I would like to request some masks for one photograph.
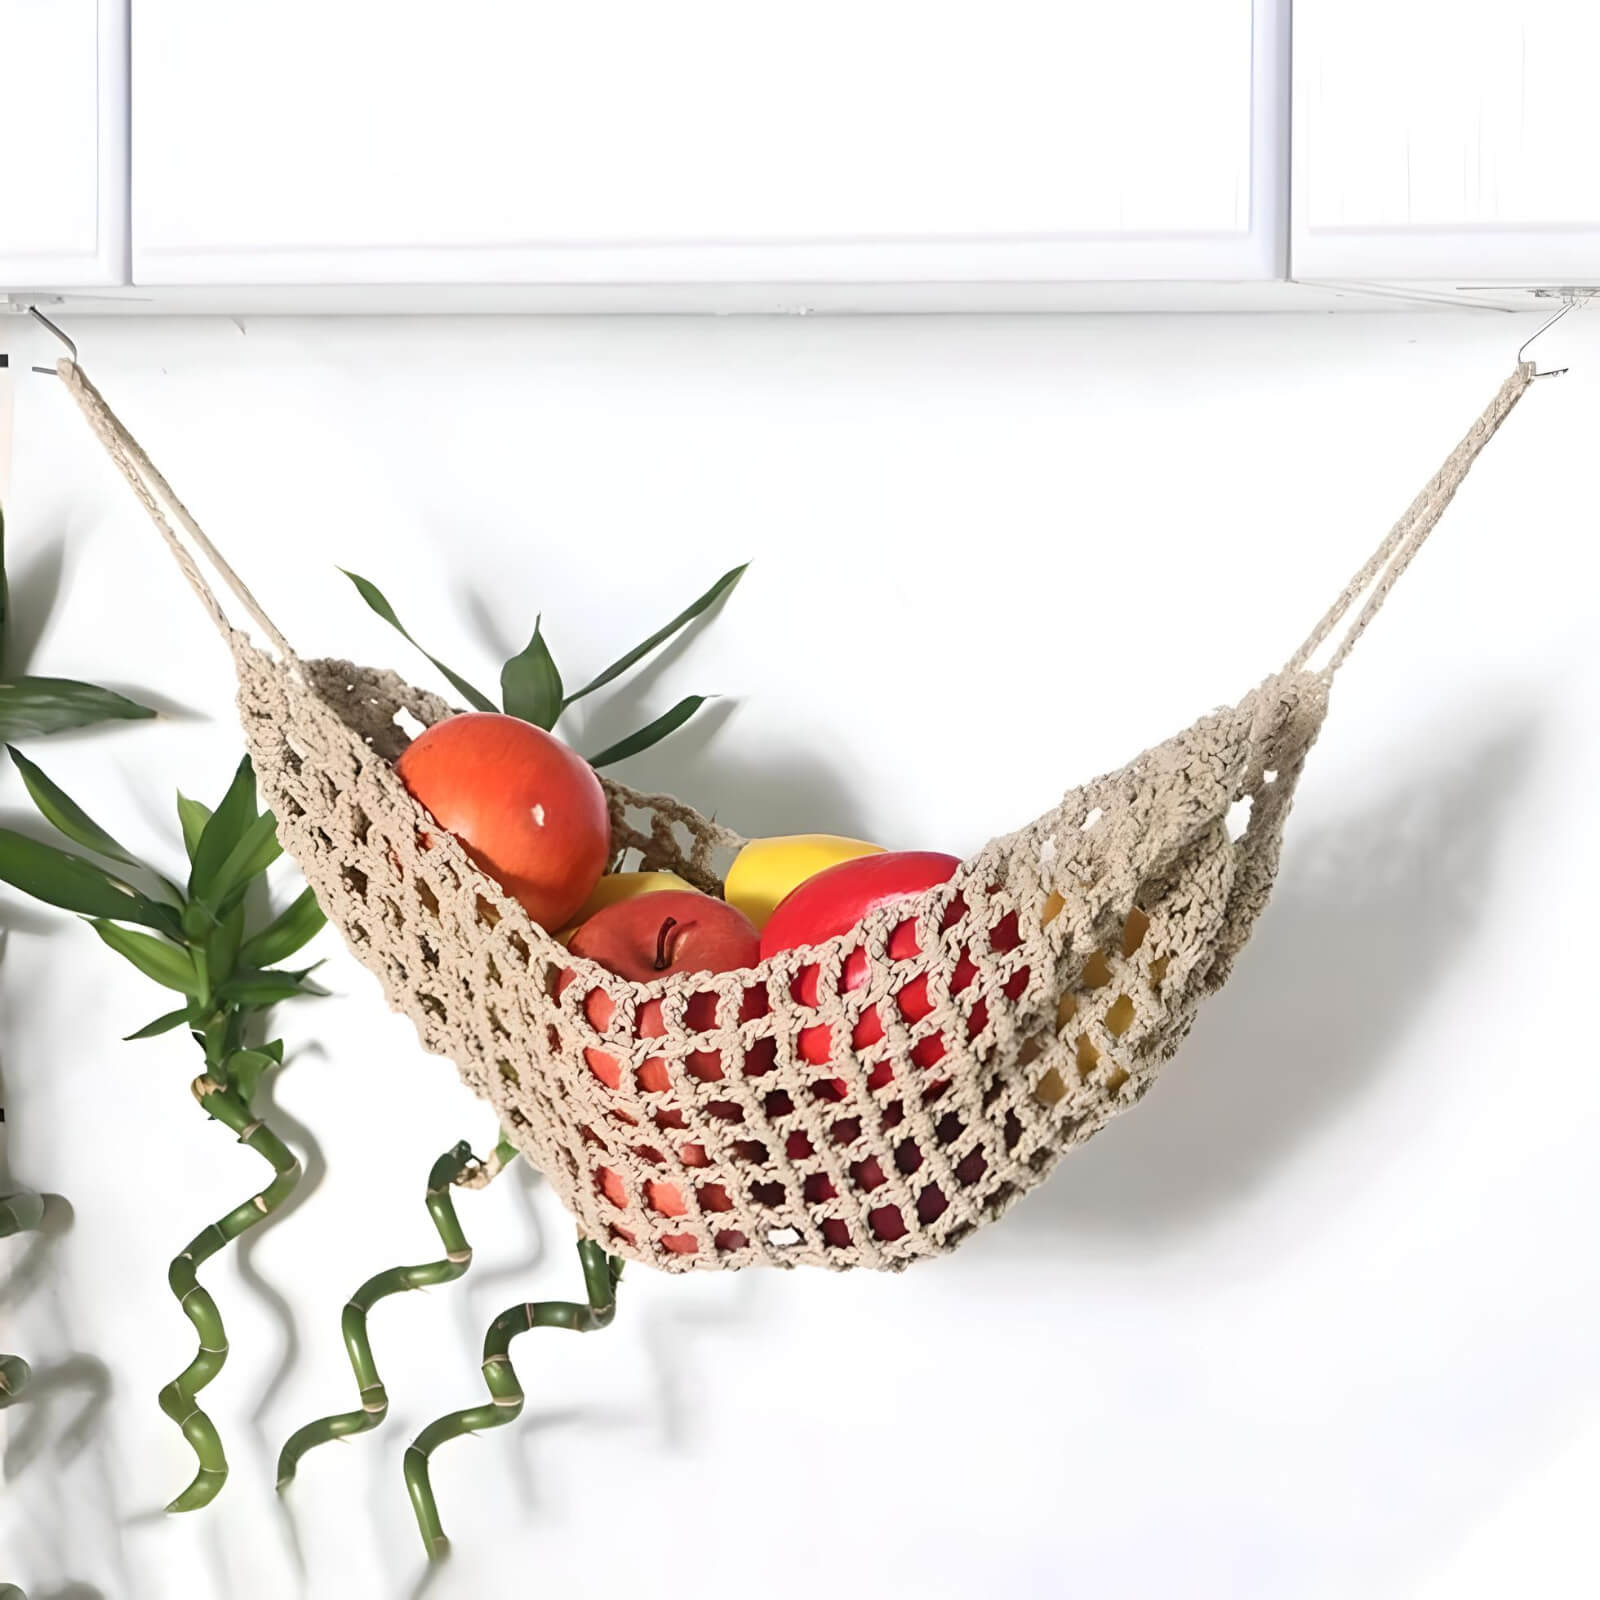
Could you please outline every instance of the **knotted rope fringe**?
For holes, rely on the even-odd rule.
[[[300,661],[77,367],[63,362],[61,375],[230,644],[238,674],[240,720],[283,840],[349,945],[431,1050],[452,1059],[591,1236],[617,1253],[670,1270],[767,1264],[894,1268],[952,1247],[1040,1181],[1062,1154],[1140,1098],[1186,1034],[1201,999],[1225,980],[1271,891],[1285,819],[1336,672],[1531,379],[1521,366],[1281,673],[1120,769],[1073,790],[1036,822],[986,845],[945,885],[868,917],[853,933],[742,972],[630,983],[568,953],[524,915],[407,794],[391,764],[405,744],[402,712],[428,725],[451,713],[440,698],[345,661]],[[674,870],[712,894],[740,837],[677,801],[605,781],[616,842],[639,867]],[[274,659],[233,629],[171,519],[279,650]],[[1366,602],[1322,671],[1305,665],[1367,590]],[[1227,819],[1244,800],[1249,822],[1233,835]]]

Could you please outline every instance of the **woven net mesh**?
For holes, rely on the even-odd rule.
[[[773,958],[752,971],[633,984],[571,954],[528,919],[410,797],[391,766],[406,741],[397,713],[431,724],[450,708],[393,676],[337,661],[306,661],[299,675],[239,641],[240,713],[263,793],[321,905],[431,1051],[451,1058],[591,1235],[619,1253],[672,1269],[769,1263],[891,1267],[950,1247],[1041,1179],[1061,1154],[1141,1096],[1184,1036],[1201,998],[1222,981],[1268,895],[1289,800],[1327,701],[1321,677],[1289,674],[1067,798],[1033,825],[989,844],[947,884],[876,913],[845,937]],[[718,866],[741,841],[678,802],[606,783],[616,843],[644,868],[671,870],[718,894]],[[842,963],[859,946],[868,961],[868,982],[846,991]],[[1227,814],[1248,799],[1249,824],[1230,838]]]
[[[75,365],[59,369],[231,644],[246,740],[282,837],[331,920],[429,1050],[450,1058],[590,1235],[618,1254],[672,1271],[757,1265],[896,1268],[951,1248],[1043,1179],[1061,1155],[1140,1099],[1187,1033],[1200,1001],[1226,979],[1271,892],[1286,817],[1338,667],[1533,374],[1520,367],[1282,673],[1114,772],[1077,788],[1029,826],[990,841],[945,884],[873,913],[848,934],[729,974],[681,974],[638,985],[570,953],[528,918],[409,795],[392,766],[413,727],[440,721],[452,708],[388,672],[296,656]],[[678,801],[605,781],[619,866],[671,870],[713,895],[742,839]],[[272,654],[232,627],[175,530],[176,521],[270,638]],[[1312,672],[1307,660],[1362,595],[1369,596],[1325,667]],[[844,981],[851,956],[866,981]]]

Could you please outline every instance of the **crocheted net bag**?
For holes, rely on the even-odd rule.
[[[297,656],[74,362],[57,370],[158,527],[233,652],[245,738],[284,843],[349,946],[431,1051],[451,1059],[591,1237],[619,1255],[671,1271],[770,1264],[893,1269],[952,1248],[1042,1180],[1062,1155],[1139,1100],[1186,1035],[1201,1000],[1225,982],[1269,895],[1294,788],[1326,712],[1332,676],[1441,515],[1476,457],[1535,376],[1522,363],[1282,672],[1116,771],[1071,790],[1044,816],[987,844],[947,883],[869,917],[849,934],[739,972],[634,984],[571,954],[527,917],[406,792],[391,764],[408,742],[401,717],[432,725],[452,708],[388,672]],[[672,870],[712,895],[742,839],[678,801],[603,779],[625,865]],[[190,551],[199,551],[273,646],[264,650],[231,624]],[[1307,663],[1364,594],[1365,603],[1321,670]],[[842,963],[859,946],[869,981],[842,993]],[[800,1037],[826,1028],[827,1065],[809,1065]],[[648,1000],[660,1000],[660,1022],[640,1017]],[[1229,829],[1241,801],[1249,821]]]

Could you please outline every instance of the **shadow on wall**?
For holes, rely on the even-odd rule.
[[[671,793],[748,838],[817,831],[860,837],[865,824],[846,779],[802,749],[758,763],[737,754],[737,738],[727,726],[737,715],[737,701],[727,700],[708,705],[680,731],[636,761],[624,763],[607,771],[639,790]]]
[[[991,1239],[1064,1230],[1133,1234],[1166,1233],[1200,1226],[1265,1183],[1297,1145],[1369,1087],[1393,1060],[1428,995],[1481,923],[1496,851],[1543,736],[1536,712],[1527,712],[1474,739],[1447,768],[1407,773],[1405,784],[1362,813],[1308,834],[1289,829],[1280,879],[1270,906],[1228,985],[1203,1007],[1193,1034],[1141,1105],[1073,1154],[1008,1216]]]

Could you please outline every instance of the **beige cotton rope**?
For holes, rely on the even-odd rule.
[[[408,795],[391,765],[408,740],[398,718],[431,724],[452,713],[447,703],[383,671],[296,656],[75,363],[60,363],[60,376],[153,520],[233,651],[244,733],[281,836],[332,921],[430,1051],[450,1058],[590,1235],[618,1254],[669,1270],[800,1264],[894,1268],[951,1248],[1039,1182],[1061,1156],[1140,1098],[1187,1033],[1199,1002],[1225,980],[1271,891],[1286,816],[1336,670],[1430,533],[1475,459],[1534,377],[1521,364],[1283,671],[1120,769],[1072,790],[1042,818],[985,846],[946,884],[870,916],[849,934],[741,972],[631,983],[571,954],[529,920]],[[713,895],[741,838],[678,801],[605,780],[616,844],[631,865],[675,871]],[[270,655],[232,627],[178,528],[277,649]],[[1306,665],[1365,593],[1368,597],[1322,670]],[[845,988],[845,958],[862,950],[866,982]],[[1242,801],[1249,821],[1229,830]]]

